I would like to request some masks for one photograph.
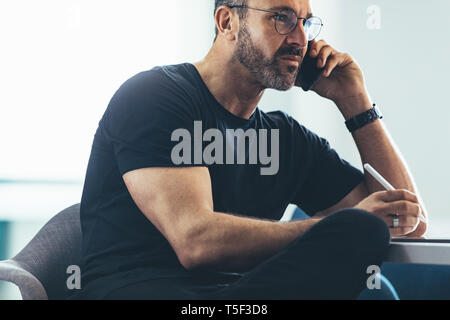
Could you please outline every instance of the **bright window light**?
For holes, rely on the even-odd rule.
[[[179,32],[180,14],[175,0],[161,2],[144,0],[122,1],[101,0],[89,1],[59,0],[20,0],[16,1],[1,1],[0,6],[0,28],[1,32],[0,77],[0,179],[58,179],[83,180],[95,130],[102,115],[111,97],[123,82],[135,74],[158,65],[184,61],[179,48],[180,37],[184,35]]]

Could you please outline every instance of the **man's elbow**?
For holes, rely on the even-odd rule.
[[[211,243],[211,239],[207,240],[207,236],[197,228],[194,232],[185,233],[183,237],[178,237],[177,241],[173,243],[173,247],[177,255],[178,259],[180,263],[185,269],[190,270],[198,269],[204,267],[209,263],[211,263],[211,259],[214,259],[212,252],[218,252],[215,250],[211,250],[206,247],[205,243]]]
[[[202,268],[206,265],[204,257],[204,255],[201,248],[185,248],[176,253],[181,264],[185,269],[190,271]]]

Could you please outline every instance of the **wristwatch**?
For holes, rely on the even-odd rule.
[[[373,108],[346,121],[346,125],[349,131],[352,133],[361,128],[379,119],[383,119],[383,116],[379,108],[374,103]]]

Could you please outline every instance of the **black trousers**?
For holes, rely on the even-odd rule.
[[[390,239],[389,229],[383,220],[365,211],[354,209],[347,209],[335,213],[324,219],[294,241],[289,246],[238,279],[227,283],[226,279],[221,279],[226,283],[208,282],[207,277],[195,276],[189,279],[160,279],[141,282],[117,289],[106,296],[105,299],[158,300],[163,299],[194,300],[198,299],[213,300],[269,300],[326,299],[356,299],[366,287],[367,280],[371,274],[367,274],[367,267],[374,265],[380,266],[388,250]]]

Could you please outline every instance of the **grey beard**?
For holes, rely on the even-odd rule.
[[[288,68],[290,73],[285,75],[281,72],[276,56],[272,59],[266,59],[261,51],[255,47],[252,41],[246,25],[244,25],[239,32],[239,41],[235,55],[238,61],[252,73],[263,87],[282,91],[286,91],[294,86],[296,78],[298,72],[298,68],[291,66]]]

